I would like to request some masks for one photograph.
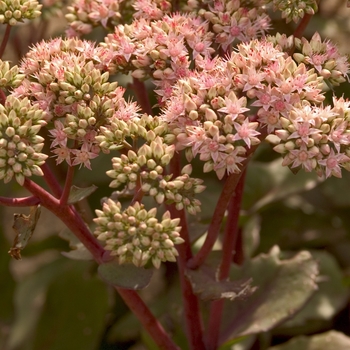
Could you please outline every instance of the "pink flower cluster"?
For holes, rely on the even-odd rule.
[[[334,107],[323,107],[311,106],[307,104],[301,107],[293,109],[290,114],[289,119],[281,118],[281,128],[275,132],[277,138],[271,135],[269,137],[270,142],[279,143],[273,149],[283,155],[283,165],[298,169],[302,168],[309,173],[314,170],[320,175],[341,177],[341,168],[350,169],[350,102],[346,101],[342,98],[339,99],[333,98]]]
[[[141,79],[148,77],[155,79],[155,84],[159,88],[155,90],[158,94],[162,102],[170,95],[173,86],[178,79],[189,74],[191,61],[199,56],[205,58],[210,57],[214,50],[211,46],[212,42],[213,34],[208,31],[208,23],[199,17],[175,14],[170,16],[166,15],[160,20],[148,20],[143,18],[135,20],[131,25],[117,26],[114,33],[108,35],[105,39],[105,47],[110,49],[113,55],[110,67],[114,71],[120,71],[125,73],[132,72],[133,77]]]
[[[304,64],[297,65],[290,57],[285,58],[284,54],[280,49],[269,42],[261,40],[254,40],[248,43],[238,45],[238,49],[226,60],[218,58],[197,60],[198,70],[192,72],[188,77],[180,79],[171,97],[167,103],[162,116],[171,126],[172,130],[177,136],[176,149],[185,149],[188,161],[197,155],[204,163],[204,171],[214,170],[220,179],[226,174],[236,173],[240,171],[239,165],[246,159],[247,151],[251,146],[260,143],[259,137],[261,128],[266,127],[268,134],[281,128],[281,117],[288,118],[292,110],[306,103],[320,104],[324,98],[321,92],[322,78],[317,76],[312,70],[308,70]]]
[[[119,23],[121,15],[119,12],[120,3],[123,1],[113,0],[96,0],[92,1],[88,0],[75,0],[70,7],[68,5],[68,14],[66,14],[66,18],[70,24],[70,26],[66,33],[68,37],[72,37],[90,33],[94,27],[102,25],[105,29],[108,25],[112,28]]]
[[[215,34],[214,41],[220,45],[225,52],[229,47],[233,43],[248,41],[264,35],[270,28],[270,17],[267,15],[265,5],[266,1],[261,1],[259,0],[251,2],[236,0],[229,1],[219,0],[209,2],[209,3],[207,8],[199,10],[199,14],[212,23],[212,30]]]
[[[138,116],[138,106],[134,103],[127,103],[123,97],[124,91],[116,82],[109,83],[109,73],[105,70],[109,56],[108,51],[89,42],[76,39],[55,39],[47,42],[41,42],[31,49],[22,62],[19,69],[26,76],[21,85],[13,91],[13,95],[21,98],[26,97],[30,99],[34,105],[38,105],[45,113],[46,121],[52,121],[53,124],[49,131],[52,137],[51,147],[57,158],[57,164],[65,161],[70,165],[83,165],[90,169],[90,160],[98,156],[101,148],[96,138],[101,132],[101,127],[107,128],[121,115],[125,118],[132,118]]]
[[[317,31],[312,37],[310,41],[305,38],[296,38],[292,36],[288,37],[284,34],[278,34],[275,36],[268,36],[267,40],[272,42],[280,47],[284,51],[294,51],[293,58],[298,63],[304,63],[309,68],[314,68],[317,73],[318,74],[323,77],[327,84],[331,86],[336,86],[348,80],[349,64],[347,57],[340,54],[338,49],[334,44],[327,40],[323,41]]]

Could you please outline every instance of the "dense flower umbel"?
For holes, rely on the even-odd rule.
[[[186,154],[189,161],[198,154],[200,159],[205,162],[204,171],[214,170],[221,179],[225,173],[236,173],[240,171],[239,166],[245,158],[247,149],[261,141],[257,138],[260,133],[257,129],[260,121],[261,127],[266,125],[269,133],[280,127],[280,116],[287,118],[292,108],[301,105],[304,100],[320,104],[324,98],[321,93],[322,77],[318,77],[313,70],[307,70],[304,64],[297,65],[290,57],[285,58],[283,52],[272,44],[266,41],[254,40],[248,43],[238,45],[238,49],[226,60],[217,58],[213,60],[207,59],[197,60],[197,64],[200,68],[188,77],[180,80],[165,108],[162,118],[170,123],[170,127],[177,136],[176,148],[180,150],[186,148]],[[252,119],[247,113],[256,108],[256,116]]]
[[[0,103],[0,179],[7,183],[14,177],[19,184],[23,185],[25,177],[29,177],[33,175],[43,176],[42,171],[40,167],[48,156],[40,152],[44,145],[42,137],[37,135],[40,130],[46,123],[43,118],[44,112],[39,109],[38,105],[33,106],[27,98],[20,100],[10,95],[6,100],[4,107]]]
[[[67,34],[70,37],[78,36],[90,33],[94,27],[101,25],[105,28],[110,26],[113,27],[118,24],[118,21],[121,16],[119,10],[120,4],[123,0],[97,0],[93,1],[87,0],[74,0],[72,5],[67,7],[68,14],[66,14],[66,18],[70,25]]]
[[[233,42],[242,41],[247,41],[256,38],[265,34],[270,27],[270,19],[266,12],[264,5],[264,1],[246,1],[234,0],[230,1],[220,0],[214,1],[202,1],[206,9],[201,9],[198,14],[212,23],[212,29],[215,34],[214,41],[217,43],[226,51]]]
[[[139,109],[135,103],[127,102],[123,99],[124,90],[115,82],[109,83],[109,73],[103,70],[108,60],[108,53],[101,47],[95,47],[91,42],[73,39],[55,39],[48,42],[42,42],[33,48],[26,56],[19,69],[27,76],[20,87],[14,90],[13,95],[20,97],[25,96],[29,98],[42,109],[46,111],[46,117],[52,127],[49,131],[53,138],[51,146],[57,158],[57,163],[64,161],[71,165],[82,165],[91,169],[90,159],[96,158],[100,151],[99,142],[96,138],[100,133],[110,126],[114,125],[114,120],[137,118]],[[109,151],[105,146],[104,151]]]
[[[41,15],[41,9],[42,5],[36,0],[0,0],[0,23],[7,23],[12,26],[24,21],[25,18],[31,20]]]
[[[347,75],[349,72],[349,65],[347,57],[340,55],[336,46],[328,41],[321,41],[320,35],[316,32],[310,41],[309,41],[304,38],[300,39],[295,38],[296,47],[302,54],[295,54],[294,57],[298,62],[302,62],[314,67],[320,75],[321,75],[331,84],[335,86],[346,81]]]
[[[96,210],[97,218],[93,219],[97,225],[95,233],[98,239],[106,242],[105,249],[111,251],[111,255],[118,257],[120,264],[131,262],[135,265],[139,267],[146,265],[149,260],[156,268],[160,267],[161,262],[170,261],[174,262],[178,254],[174,245],[179,244],[184,242],[179,233],[182,228],[178,226],[180,219],[171,219],[169,211],[165,213],[160,221],[156,218],[157,210],[156,208],[147,211],[142,204],[136,203],[122,211],[120,203],[108,199],[103,205],[103,210]]]
[[[211,46],[213,34],[208,31],[208,23],[199,17],[188,15],[173,14],[164,16],[161,20],[149,20],[142,18],[134,21],[131,25],[117,26],[114,33],[107,36],[103,45],[108,48],[113,52],[113,58],[110,65],[110,69],[115,72],[119,71],[126,73],[131,72],[132,76],[141,79],[149,77],[153,78],[159,89],[154,90],[160,95],[163,101],[170,95],[173,84],[180,78],[188,75],[190,67],[191,61],[199,56],[208,57],[215,51]]]
[[[205,188],[202,184],[202,180],[189,177],[192,170],[191,166],[185,167],[181,175],[175,178],[170,175],[165,174],[165,169],[173,157],[175,149],[175,145],[169,145],[165,141],[172,142],[175,138],[167,132],[167,123],[156,118],[144,115],[138,122],[132,121],[122,122],[124,121],[115,122],[114,127],[121,126],[123,128],[110,130],[106,129],[103,136],[97,136],[96,139],[101,141],[100,146],[104,147],[109,144],[111,149],[115,149],[111,141],[114,140],[114,145],[118,148],[132,148],[128,143],[128,139],[144,139],[145,143],[141,147],[134,151],[130,149],[119,157],[112,157],[113,169],[106,172],[114,180],[110,183],[110,187],[115,188],[125,187],[130,190],[134,190],[139,184],[144,194],[152,196],[159,205],[165,201],[169,204],[173,202],[178,210],[185,208],[190,214],[195,214],[200,211],[200,202],[195,197],[196,194],[202,192]]]
[[[317,107],[306,104],[301,108],[296,108],[291,111],[289,119],[281,118],[282,129],[276,130],[275,135],[270,135],[267,139],[276,145],[273,149],[283,155],[283,165],[286,165],[297,170],[301,168],[308,172],[315,171],[320,175],[341,177],[341,166],[350,169],[350,107],[350,102],[342,99],[333,99],[334,107]]]
[[[333,44],[327,40],[322,42],[320,35],[316,32],[313,36],[310,41],[305,38],[299,39],[292,36],[288,37],[284,34],[278,34],[275,36],[268,36],[267,40],[272,42],[280,47],[282,50],[287,52],[293,49],[294,52],[293,57],[297,63],[304,63],[309,68],[314,68],[317,74],[323,77],[327,84],[332,86],[337,86],[348,79],[349,68],[348,57],[340,55],[338,48]]]

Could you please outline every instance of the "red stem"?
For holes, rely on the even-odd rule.
[[[203,338],[203,326],[200,311],[198,298],[193,292],[191,284],[185,274],[187,261],[192,258],[192,254],[187,222],[186,215],[184,210],[177,210],[173,204],[168,207],[172,218],[179,217],[180,219],[180,225],[182,228],[180,233],[185,242],[177,246],[177,248],[179,255],[177,260],[184,308],[184,313],[187,331],[187,337],[189,340],[191,350],[198,350],[205,349]],[[170,171],[174,178],[180,175],[180,171],[181,167],[179,154],[175,154],[170,164]]]
[[[45,164],[41,166],[41,170],[42,169],[44,174],[44,178],[49,187],[53,194],[56,198],[60,198],[62,194],[62,189],[60,184],[57,180],[53,173],[47,164],[48,163],[43,163]]]
[[[312,17],[314,15],[310,14],[305,14],[303,18],[300,21],[297,27],[294,32],[294,37],[299,38],[301,38]]]
[[[251,156],[255,151],[260,144],[254,146],[247,150],[246,159],[242,163],[240,168],[241,172],[238,174],[233,173],[228,176],[225,183],[215,208],[210,225],[209,224],[208,233],[206,239],[203,245],[195,257],[188,261],[187,266],[191,269],[195,269],[199,267],[205,260],[211,251],[219,234],[220,229],[224,215],[226,209],[228,205],[230,199],[235,190],[243,171],[244,171],[249,161]],[[259,130],[260,134],[258,139],[263,140],[267,137],[267,131],[266,127]]]
[[[3,106],[4,105],[7,97],[6,96],[6,95],[2,89],[0,89],[0,102]]]
[[[141,186],[141,181],[140,176],[138,176],[137,183],[135,189],[135,193],[131,202],[130,205],[132,205],[137,202],[141,203],[142,199],[144,195],[144,191],[143,193]]]
[[[226,208],[240,178],[241,173],[238,174],[232,173],[227,178],[214,211],[211,222],[208,229],[208,233],[205,241],[203,245],[195,257],[190,260],[187,265],[189,268],[194,269],[198,268],[205,260],[211,251],[219,234],[220,229]]]
[[[136,78],[133,78],[133,82],[132,86],[138,102],[141,107],[143,112],[152,115],[152,109],[149,100],[146,88],[144,82],[143,82]]]
[[[0,205],[2,205],[10,207],[22,207],[33,206],[39,204],[40,204],[40,199],[34,196],[29,196],[31,197],[16,198],[12,198],[0,197]]]
[[[314,16],[311,14],[305,14],[303,18],[300,21],[298,25],[293,34],[294,37],[297,38],[302,38],[302,36],[311,19]],[[292,56],[294,52],[295,49],[294,44],[293,46],[288,52],[289,55]],[[318,5],[319,3],[321,1],[318,1]]]
[[[229,273],[236,244],[239,230],[238,226],[244,186],[245,178],[245,171],[241,176],[234,193],[231,198],[228,207],[228,216],[226,224],[226,228],[223,241],[223,255],[219,270],[219,280],[221,281],[226,279],[229,277]],[[217,349],[222,315],[225,299],[220,299],[211,303],[210,313],[207,334],[207,345],[206,349],[211,350]]]
[[[138,318],[144,327],[152,337],[156,343],[159,349],[166,350],[180,350],[176,345],[171,339],[162,326],[150,311],[138,294],[134,291],[120,288],[116,288],[116,289],[130,309]]]
[[[0,57],[1,59],[3,55],[8,42],[9,36],[10,36],[10,32],[12,27],[10,24],[7,24],[3,39],[0,48]]]
[[[24,187],[40,200],[41,205],[49,210],[62,220],[62,221],[77,237],[91,253],[95,259],[99,264],[103,263],[103,256],[105,252],[103,248],[98,242],[96,238],[92,235],[89,229],[84,222],[73,206],[64,206],[60,205],[60,201],[35,183],[26,178],[24,183]]]
[[[60,205],[62,206],[66,205],[68,200],[72,184],[74,175],[74,167],[69,165],[67,174],[64,188],[60,198]]]

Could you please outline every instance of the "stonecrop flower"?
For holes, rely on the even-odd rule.
[[[44,118],[44,112],[40,109],[38,105],[32,105],[27,98],[20,100],[12,96],[8,96],[4,105],[0,104],[0,179],[7,183],[14,177],[19,184],[23,185],[25,178],[34,175],[42,176],[43,173],[40,167],[48,156],[45,154],[41,153],[44,145],[44,138],[38,135],[42,126],[46,125]]]
[[[201,18],[191,15],[171,14],[173,15],[166,15],[159,20],[153,20],[142,18],[136,19],[129,25],[117,25],[113,34],[108,34],[104,41],[101,45],[109,49],[113,54],[113,58],[110,63],[109,68],[114,72],[130,73],[134,77],[140,79],[152,78],[156,86],[155,92],[160,95],[160,99],[163,101],[171,94],[172,87],[178,79],[189,74],[191,61],[199,56],[208,57],[215,51],[211,46],[213,34],[208,31],[208,23]]]
[[[123,0],[96,0],[92,1],[88,0],[74,0],[71,5],[67,7],[68,12],[65,16],[70,25],[69,29],[67,31],[68,37],[72,37],[90,33],[93,28],[100,25],[105,28],[110,26],[111,27],[117,25],[121,15],[119,11],[120,4]]]
[[[315,69],[315,73],[322,77],[327,84],[331,86],[337,86],[348,80],[349,66],[348,57],[341,54],[336,46],[328,40],[323,41],[317,32],[312,36],[311,40],[304,38],[299,39],[292,36],[287,37],[285,34],[276,34],[276,36],[267,36],[267,40],[279,46],[283,51],[287,52],[293,49],[293,59],[299,64],[303,62],[308,69],[313,68]]]
[[[202,192],[205,188],[202,184],[203,180],[190,177],[192,169],[190,166],[184,168],[181,175],[175,178],[170,174],[166,175],[166,169],[174,155],[175,150],[175,146],[171,144],[174,140],[174,136],[168,133],[167,123],[151,116],[143,115],[138,121],[132,120],[124,122],[114,123],[111,129],[105,128],[102,135],[95,137],[100,143],[100,147],[109,147],[109,149],[126,149],[119,157],[112,157],[112,163],[113,169],[107,171],[107,175],[113,179],[109,186],[113,188],[133,190],[141,190],[144,195],[148,195],[154,198],[157,204],[161,204],[165,201],[168,205],[173,203],[178,210],[185,209],[191,214],[195,215],[200,209],[201,202],[195,198],[196,194]],[[145,141],[138,149],[132,151],[129,140]]]
[[[123,97],[125,89],[119,87],[117,82],[109,82],[109,74],[105,68],[108,61],[108,54],[104,48],[96,46],[90,42],[76,39],[56,39],[47,42],[43,41],[34,47],[25,57],[20,66],[20,71],[26,75],[22,84],[11,93],[18,98],[25,96],[46,112],[45,117],[49,123],[48,127],[52,140],[51,147],[58,164],[64,161],[73,166],[84,166],[91,169],[91,159],[96,158],[101,150],[97,137],[120,120],[138,118],[139,107],[133,102],[127,102]],[[103,147],[103,151],[109,152],[108,147]]]
[[[175,262],[178,253],[174,245],[183,243],[184,241],[180,236],[179,218],[171,219],[169,212],[165,212],[160,220],[156,219],[157,209],[155,208],[147,211],[141,203],[137,202],[123,210],[120,203],[109,199],[103,205],[102,210],[96,210],[97,218],[93,219],[97,226],[94,232],[98,239],[105,242],[104,248],[109,251],[112,256],[118,257],[119,263],[132,263],[139,267],[144,266],[150,261],[154,267],[159,268],[161,263],[167,261]]]
[[[180,150],[185,149],[188,161],[197,156],[204,162],[204,171],[210,171],[214,170],[220,179],[226,174],[236,173],[240,172],[240,166],[246,158],[247,152],[251,147],[260,143],[259,137],[260,133],[259,128],[266,126],[269,134],[280,127],[280,117],[287,118],[293,108],[302,105],[303,101],[308,101],[315,104],[320,104],[324,99],[321,89],[323,78],[317,76],[312,69],[308,70],[304,64],[297,65],[290,57],[286,58],[281,49],[270,42],[263,40],[253,40],[238,46],[228,59],[217,58],[213,60],[206,58],[197,60],[197,68],[189,76],[179,80],[163,111],[162,118],[169,123],[170,129],[177,135],[176,148]]]
[[[137,11],[133,14],[133,18],[144,18],[153,20],[157,20],[162,18],[165,14],[169,14],[171,12],[172,6],[171,2],[164,0],[137,0],[132,3],[132,7]]]
[[[336,46],[329,41],[322,41],[320,35],[316,32],[309,41],[304,38],[301,39],[295,38],[295,43],[296,49],[302,53],[295,53],[293,57],[299,62],[302,62],[315,68],[316,71],[328,82],[333,86],[337,86],[341,83],[345,82],[348,78],[349,68],[348,57],[340,55],[340,54]]]
[[[36,0],[0,0],[0,23],[6,23],[12,26],[14,26],[21,22],[22,22],[26,19],[30,20],[35,18],[41,15],[41,11],[42,5]]]
[[[235,0],[231,1],[219,0],[213,1],[204,1],[198,2],[204,7],[197,12],[212,24],[212,29],[215,34],[214,41],[217,43],[226,51],[233,42],[244,42],[264,35],[270,28],[270,18],[266,12],[265,1],[245,1]]]
[[[350,102],[343,99],[333,99],[334,107],[319,107],[306,104],[300,108],[296,108],[291,111],[289,119],[281,118],[281,128],[275,131],[275,135],[268,136],[267,140],[275,144],[274,150],[283,155],[283,165],[288,166],[292,169],[298,170],[301,168],[308,172],[316,171],[319,176],[325,175],[327,177],[334,176],[341,177],[341,168],[350,169],[350,118]]]

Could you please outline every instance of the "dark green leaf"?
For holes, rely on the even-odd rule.
[[[304,251],[287,260],[280,260],[280,252],[278,247],[274,247],[269,254],[262,254],[251,260],[246,262],[242,267],[234,266],[230,276],[232,280],[236,280],[252,278],[252,286],[258,289],[251,295],[238,302],[229,302],[226,304],[224,320],[224,330],[221,338],[225,340],[244,335],[268,331],[300,310],[310,298],[318,287],[315,282],[318,272],[318,265],[309,252]]]
[[[98,266],[98,272],[102,279],[111,285],[123,288],[136,290],[146,288],[150,281],[153,274],[153,269],[146,269],[141,267],[137,267],[132,264],[124,264],[120,265],[117,261],[112,261]]]
[[[251,349],[252,346],[255,341],[257,336],[255,335],[251,335],[247,336],[244,336],[236,338],[227,342],[219,347],[219,350],[247,350]]]
[[[91,253],[87,250],[83,244],[81,244],[81,246],[74,250],[72,250],[68,252],[62,252],[62,255],[70,259],[77,260],[93,260],[93,257]]]
[[[288,167],[282,167],[280,158],[270,163],[251,163],[248,168],[245,189],[244,208],[254,212],[269,204],[280,200],[294,194],[314,188],[320,181],[316,174],[303,171],[301,171],[297,174],[293,174]],[[259,177],[255,175],[259,173]]]
[[[217,281],[215,272],[205,266],[204,266],[196,270],[187,270],[186,274],[190,281],[191,282],[194,293],[198,294],[202,300],[209,301],[220,299],[224,299],[233,300],[240,297],[245,297],[253,292],[256,289],[251,287],[251,279],[248,279],[236,281]]]
[[[24,343],[29,343],[31,339],[42,310],[42,304],[45,299],[47,289],[49,284],[60,272],[64,266],[67,260],[59,259],[51,263],[46,265],[27,277],[19,283],[15,293],[14,300],[16,313],[16,317],[13,323],[6,348],[9,350],[22,348]]]
[[[335,259],[328,252],[322,251],[311,251],[313,258],[317,260],[320,270],[320,275],[318,279],[318,289],[304,308],[291,319],[282,325],[280,332],[287,328],[306,326],[314,332],[316,331],[312,322],[314,320],[330,320],[346,304],[349,294],[349,288],[344,285],[343,280],[343,276],[339,267]],[[317,326],[320,323],[316,323]]]
[[[108,301],[108,293],[105,284],[96,276],[92,276],[89,272],[91,265],[84,262],[65,260],[66,264],[59,277],[54,280],[49,286],[46,299],[41,316],[36,329],[33,350],[41,350],[45,349],[52,350],[75,350],[79,349],[90,350],[96,350],[103,331],[105,327],[105,320],[106,314],[109,308]]]
[[[244,256],[247,257],[251,257],[254,253],[258,247],[260,242],[260,218],[259,214],[254,214],[256,215],[251,215],[244,226],[243,233],[243,248]]]
[[[93,260],[93,256],[80,241],[70,230],[66,229],[60,232],[59,235],[62,239],[67,240],[69,243],[70,248],[74,249],[68,252],[62,252],[62,255],[68,258],[75,260]]]
[[[80,188],[74,185],[73,185],[70,190],[68,201],[69,204],[72,204],[80,201],[87,197],[94,192],[97,188],[95,185],[92,185],[88,187],[84,188]]]

